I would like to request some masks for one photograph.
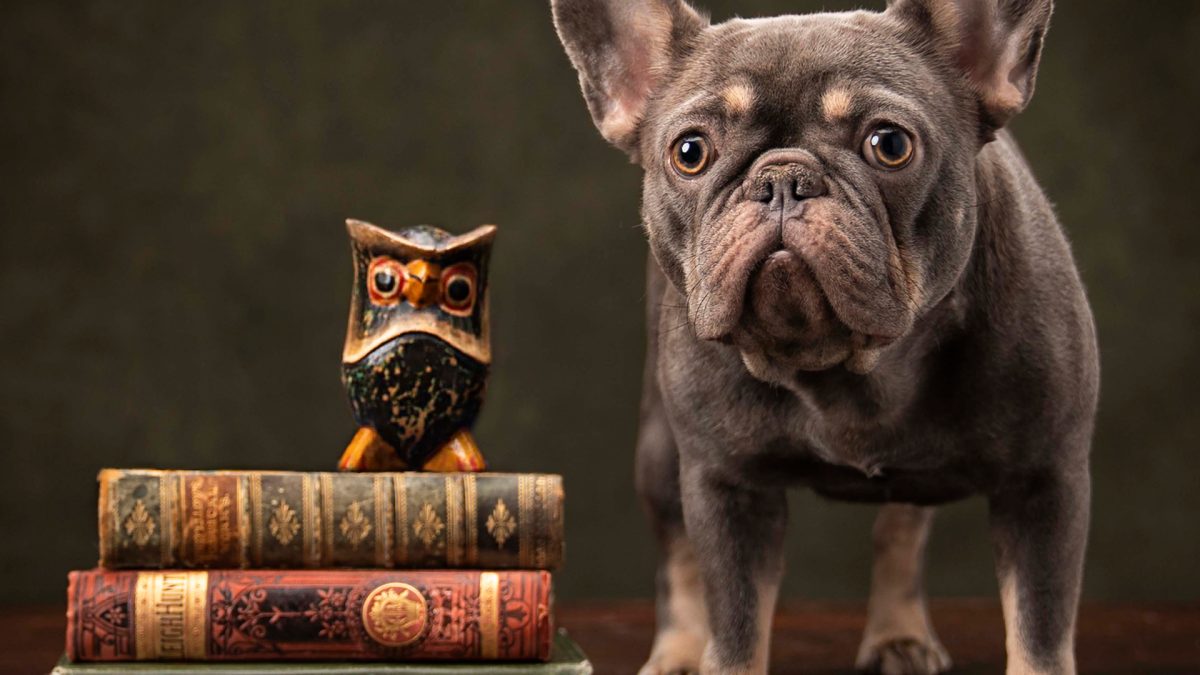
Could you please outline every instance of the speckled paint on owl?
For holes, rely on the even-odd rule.
[[[354,269],[354,283],[342,361],[343,379],[359,429],[354,439],[374,438],[386,445],[410,468],[417,469],[444,449],[456,459],[434,466],[483,467],[482,457],[466,460],[453,454],[467,447],[479,452],[468,433],[481,407],[490,361],[487,273],[495,226],[485,225],[458,237],[432,226],[414,226],[395,233],[365,222],[350,219],[347,223]],[[345,470],[383,469],[365,454],[366,445],[352,440],[338,465]],[[450,281],[469,283],[466,303],[456,300],[450,293]],[[465,442],[445,445],[460,432],[467,432]],[[385,270],[384,282],[380,282],[379,270]]]
[[[441,339],[424,333],[409,333],[388,341],[357,362],[343,365],[342,375],[358,425],[373,427],[396,451],[409,466],[420,466],[459,430],[472,425],[481,407],[489,366],[467,356]]]

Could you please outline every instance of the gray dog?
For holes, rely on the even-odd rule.
[[[951,664],[930,623],[923,594],[922,558],[934,505],[974,495],[986,496],[1007,634],[1008,673],[1074,673],[1073,637],[1089,514],[1089,450],[1098,392],[1098,360],[1093,321],[1066,239],[1047,200],[1003,126],[1030,101],[1052,0],[894,0],[885,11],[736,20],[714,26],[682,0],[552,0],[554,20],[599,131],[644,169],[642,218],[650,241],[649,344],[637,465],[638,486],[662,543],[656,641],[643,673],[765,673],[771,620],[781,574],[786,486],[799,484],[836,499],[883,502],[874,533],[876,557],[859,668],[890,673],[934,673]]]

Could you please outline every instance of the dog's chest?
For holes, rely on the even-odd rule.
[[[738,397],[725,422],[740,425],[727,439],[727,467],[755,484],[767,481],[804,485],[828,497],[859,501],[906,501],[920,503],[939,503],[961,498],[978,490],[981,478],[971,462],[964,460],[961,449],[968,446],[964,439],[910,405],[882,405],[869,399],[820,388],[787,392],[774,392],[774,401],[749,396]]]

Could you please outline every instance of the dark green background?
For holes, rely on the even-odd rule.
[[[486,221],[502,225],[492,269],[495,377],[477,434],[495,469],[563,472],[568,494],[568,565],[559,576],[560,599],[649,595],[654,547],[632,491],[632,455],[641,366],[644,242],[638,227],[639,172],[594,132],[543,1],[509,0],[458,2],[7,2],[0,5],[0,444],[0,603],[61,599],[66,570],[95,562],[95,475],[102,466],[331,469],[353,429],[337,373],[352,271],[342,220],[350,215],[393,227],[429,221],[460,231]],[[1092,599],[1200,599],[1200,438],[1198,328],[1200,320],[1199,142],[1200,3],[1060,0],[1033,106],[1015,128],[1070,233],[1095,307],[1104,359],[1103,397],[1094,453],[1095,508],[1086,589]],[[793,497],[787,594],[826,598],[862,598],[868,572],[870,508],[828,503],[798,492]],[[937,594],[992,594],[995,586],[979,500],[945,509],[931,543],[931,590]],[[791,0],[712,0],[714,19],[858,4]]]

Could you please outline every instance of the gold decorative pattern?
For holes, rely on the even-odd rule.
[[[477,516],[478,502],[476,478],[475,473],[467,473],[462,476],[463,486],[463,500],[465,511],[464,520],[466,528],[465,538],[466,542],[465,565],[474,566],[478,564],[478,530]]]
[[[249,536],[251,529],[251,521],[249,505],[248,484],[247,476],[242,476],[237,482],[236,492],[237,498],[237,506],[236,515],[238,523],[236,541],[238,545],[238,561],[242,567],[250,567],[251,540]]]
[[[499,592],[499,576],[494,572],[481,572],[479,582],[479,614],[481,657],[485,659],[497,659],[499,652],[500,615]]]
[[[462,506],[461,483],[455,475],[447,475],[444,480],[446,500],[447,536],[446,565],[453,567],[461,566],[461,558],[464,551],[462,539],[463,530],[462,523]]]
[[[143,501],[139,499],[134,502],[133,508],[123,523],[125,533],[139,546],[146,546],[156,530],[156,525]]]
[[[532,515],[531,522],[525,524],[535,531],[534,543],[535,542],[533,555],[535,564],[541,567],[545,566],[546,560],[545,537],[545,510],[547,506],[546,491],[546,481],[544,476],[537,476],[535,480],[535,502],[537,506]]]
[[[496,505],[487,519],[486,524],[487,532],[495,539],[498,548],[502,548],[504,544],[512,535],[516,531],[517,525],[516,521],[513,517],[502,499],[497,499]]]
[[[185,490],[185,482],[181,474],[163,475],[159,482],[160,507],[159,512],[161,551],[161,558],[165,567],[173,566],[183,552],[185,540],[184,517],[186,510],[184,494]]]
[[[349,504],[346,512],[339,524],[339,529],[344,538],[355,548],[367,538],[372,528],[370,521],[364,514],[361,501],[354,501]]]
[[[286,546],[294,539],[301,528],[295,510],[284,500],[272,500],[271,516],[268,524],[269,532],[279,544]]]
[[[444,528],[444,524],[431,504],[426,501],[422,506],[412,526],[414,535],[423,543],[426,549],[432,548],[434,541],[437,540]]]
[[[517,519],[526,520],[533,511],[534,485],[534,475],[518,475],[518,506]],[[529,568],[533,566],[531,540],[534,533],[530,527],[517,528],[518,544],[518,556],[520,567]]]
[[[249,474],[250,492],[249,512],[251,516],[251,525],[249,530],[253,535],[253,565],[262,566],[263,555],[264,527],[262,521],[262,509],[263,505],[262,488],[262,475],[258,473]]]
[[[395,543],[396,549],[395,561],[397,565],[405,565],[408,561],[408,505],[406,480],[403,475],[394,475],[393,480],[396,504],[396,530],[397,534]]]
[[[319,536],[315,514],[316,492],[315,482],[311,474],[304,474],[301,479],[302,509],[301,517],[305,520],[302,530],[302,541],[304,561],[309,567],[319,567],[321,560],[319,549]]]
[[[391,647],[400,647],[414,642],[421,636],[428,618],[427,605],[425,599],[417,589],[407,584],[396,582],[382,585],[373,590],[364,601],[362,618],[364,627],[369,635],[379,643]]]
[[[391,516],[391,501],[385,493],[388,481],[386,477],[375,476],[373,480],[373,502],[375,510],[376,535],[375,540],[375,564],[384,567],[392,567],[392,548],[390,538],[392,533]]]
[[[331,565],[333,558],[333,495],[332,476],[323,472],[319,477],[319,485],[321,508],[321,516],[322,528],[319,535],[321,539],[320,546],[322,551],[321,560],[323,565]]]

